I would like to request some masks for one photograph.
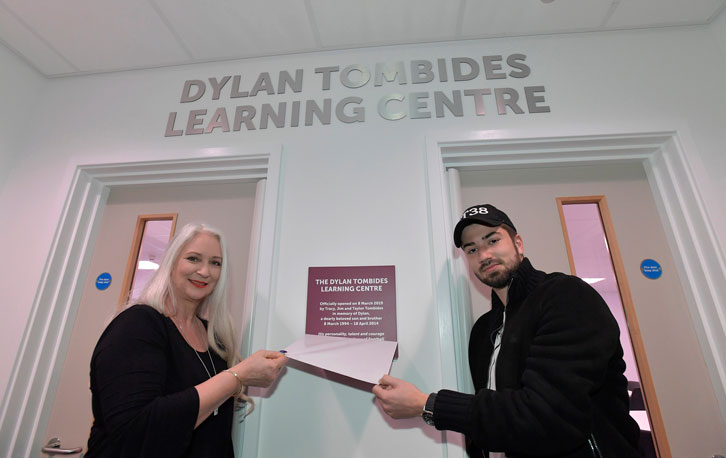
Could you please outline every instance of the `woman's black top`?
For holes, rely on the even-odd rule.
[[[218,408],[218,415],[212,414],[195,429],[199,406],[199,398],[195,386],[210,378],[199,358],[203,360],[212,376],[227,368],[226,362],[212,350],[201,354],[189,346],[172,321],[149,306],[135,305],[119,314],[103,332],[92,355],[90,376],[94,419],[88,443],[87,458],[111,457],[115,458],[234,457],[231,432],[234,407],[232,397]],[[213,369],[209,356],[215,364]]]

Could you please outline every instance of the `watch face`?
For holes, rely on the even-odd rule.
[[[429,425],[434,425],[433,413],[427,412],[423,412],[422,416],[426,424],[427,423]]]
[[[431,393],[427,399],[425,406],[422,413],[422,416],[425,422],[430,425],[434,425],[433,413],[436,395],[436,393]]]

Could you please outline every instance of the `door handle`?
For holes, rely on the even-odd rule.
[[[82,447],[78,447],[70,449],[61,448],[61,441],[55,437],[50,439],[46,445],[41,449],[42,453],[52,456],[57,455],[72,455],[81,453],[83,449]]]

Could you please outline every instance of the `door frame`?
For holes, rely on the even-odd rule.
[[[428,214],[432,252],[432,274],[434,294],[438,308],[442,355],[442,373],[445,384],[466,392],[473,392],[468,366],[467,345],[472,322],[467,269],[451,243],[453,226],[462,210],[458,181],[458,170],[491,170],[521,167],[527,168],[622,163],[640,163],[644,167],[671,250],[681,262],[677,263],[679,276],[722,416],[726,421],[726,319],[719,309],[726,300],[726,263],[694,178],[677,131],[599,135],[553,136],[505,138],[480,132],[456,136],[450,134],[443,138],[428,138],[426,142],[426,167],[429,210]]]
[[[160,184],[257,182],[252,235],[246,281],[254,288],[245,288],[245,316],[247,322],[242,350],[246,356],[251,341],[265,340],[272,293],[278,221],[278,208],[283,161],[282,148],[274,152],[262,154],[127,163],[80,165],[76,168],[31,309],[0,413],[0,456],[30,457],[39,454],[46,438],[38,436],[45,432],[64,361],[105,205],[111,189],[139,185]],[[259,430],[246,423],[244,434],[246,446],[255,448]]]

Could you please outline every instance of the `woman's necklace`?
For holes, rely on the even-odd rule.
[[[178,325],[176,321],[177,320],[173,320],[185,340],[189,345],[194,353],[197,357],[204,368],[210,380],[212,376],[206,365],[200,355],[198,351],[196,351],[187,338],[180,323]],[[215,377],[217,374],[216,369],[212,360],[211,353],[208,348],[207,352]],[[215,408],[213,414],[214,416],[218,415],[218,408]]]

